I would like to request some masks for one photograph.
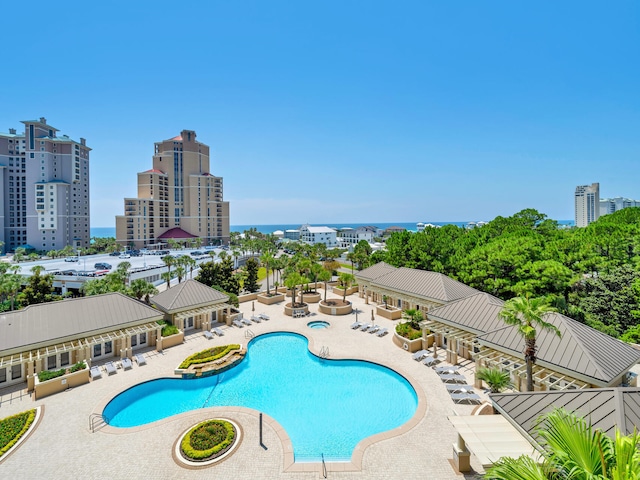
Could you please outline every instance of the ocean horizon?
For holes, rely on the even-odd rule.
[[[417,231],[417,222],[368,222],[366,223],[337,223],[309,224],[312,226],[327,226],[338,229],[347,227],[356,228],[362,226],[375,226],[384,230],[385,229],[394,226],[400,227],[413,232]],[[284,230],[298,229],[302,224],[265,224],[263,225],[251,224],[245,225],[230,225],[230,231],[241,233],[254,227],[259,232],[265,234],[270,234],[277,230]],[[110,237],[115,237],[115,227],[91,227],[90,232],[91,237],[105,238]],[[471,221],[464,221],[460,222],[422,222],[440,226],[449,225],[455,225],[461,227],[468,225]],[[574,220],[558,220],[559,225],[574,226]]]

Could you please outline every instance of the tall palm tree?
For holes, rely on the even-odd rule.
[[[332,273],[328,270],[323,268],[318,275],[318,279],[324,283],[324,301],[326,304],[327,298],[327,283],[331,280],[332,276]]]
[[[564,479],[615,480],[636,480],[640,478],[640,435],[636,430],[632,435],[625,436],[616,428],[615,440],[604,434],[601,430],[593,428],[585,419],[563,409],[555,409],[542,417],[536,428],[542,450],[543,461],[539,464],[529,456],[524,455],[516,459],[503,457],[487,470],[484,478],[500,480],[560,480]]]
[[[353,282],[355,278],[354,276],[348,273],[339,273],[339,281],[343,289],[343,303],[346,303],[346,292]]]
[[[285,278],[284,283],[286,287],[292,291],[292,307],[296,305],[295,297],[296,293],[296,289],[299,284],[303,283],[304,280],[299,273],[295,272],[290,272]]]
[[[168,268],[167,272],[167,288],[169,288],[170,284],[171,272],[171,268],[176,262],[176,258],[171,255],[166,255],[162,257],[161,258],[161,259],[165,264]]]
[[[545,314],[556,310],[547,304],[546,299],[542,298],[516,297],[506,301],[499,315],[507,325],[516,326],[520,335],[525,339],[525,355],[527,379],[527,391],[533,391],[533,366],[536,361],[536,353],[537,349],[536,342],[537,329],[552,331],[560,337],[561,333],[556,326],[544,320]]]
[[[260,262],[265,266],[266,271],[267,291],[267,295],[271,294],[270,293],[269,276],[269,271],[273,263],[274,259],[273,255],[268,251],[267,251],[262,254],[260,258]]]

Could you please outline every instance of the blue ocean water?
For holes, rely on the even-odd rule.
[[[321,457],[333,461],[349,461],[356,445],[366,437],[401,426],[414,416],[417,406],[417,394],[406,379],[390,369],[368,362],[352,360],[322,360],[309,352],[306,338],[297,334],[285,333],[274,333],[260,336],[249,342],[247,355],[241,363],[220,375],[190,379],[159,379],[137,385],[116,396],[105,408],[103,413],[114,427],[133,427],[199,408],[219,406],[242,406],[266,413],[277,421],[286,431],[292,442],[296,461],[320,461]]]
[[[375,226],[384,230],[392,226],[396,226],[404,228],[409,231],[416,231],[416,226],[418,222],[401,222],[397,223],[379,222],[369,222],[367,223],[339,223],[313,224],[313,226],[327,226],[337,228],[351,227],[356,228],[360,226]],[[270,234],[277,230],[282,230],[299,229],[302,224],[270,224],[266,225],[231,225],[229,229],[233,232],[243,232],[252,228],[264,234]],[[115,227],[91,227],[91,237],[115,237]],[[466,226],[469,222],[435,222],[423,221],[423,223],[429,223],[441,226],[452,224],[462,227]],[[574,226],[574,220],[558,220],[559,225]]]

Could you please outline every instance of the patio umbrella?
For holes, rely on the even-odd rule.
[[[434,359],[438,357],[437,350],[437,343],[435,335],[434,337],[434,341],[433,346],[434,350],[433,357]]]
[[[371,319],[373,323],[375,321],[374,312],[375,311],[371,310]]]

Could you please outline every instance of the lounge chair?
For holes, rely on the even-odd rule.
[[[361,331],[366,332],[368,329],[373,327],[373,324],[369,323],[364,325],[360,328]]]
[[[442,374],[444,375],[440,375],[440,379],[445,383],[466,383],[466,379],[464,376],[455,374]]]
[[[137,363],[139,366],[146,365],[146,359],[142,353],[137,353],[139,354],[135,354],[135,358]]]
[[[210,331],[206,330],[203,333],[204,336],[209,340],[213,339],[214,337],[212,333]]]
[[[478,403],[478,405],[482,401],[480,396],[474,393],[467,393],[461,394],[451,393],[451,397],[455,403]]]
[[[112,361],[110,361],[105,364],[105,370],[106,370],[108,375],[114,374],[118,373],[117,372],[116,368]]]
[[[257,316],[261,318],[261,319],[266,321],[270,320],[270,317],[267,315],[263,313],[262,313]]]
[[[92,379],[94,379],[101,378],[102,374],[98,366],[92,366],[90,370],[90,375]]]
[[[223,336],[224,334],[224,333],[220,328],[216,327],[215,327],[210,331],[216,334],[218,336]]]
[[[462,375],[459,371],[458,369],[453,369],[449,367],[443,367],[443,368],[435,370],[438,375]]]
[[[251,317],[251,321],[255,322],[256,323],[261,323],[261,321],[260,317],[256,316],[257,315],[252,315]]]
[[[131,359],[130,359],[126,357],[121,360],[121,363],[124,370],[126,370],[131,369],[133,365]]]
[[[421,363],[427,366],[432,366],[440,362],[440,360],[431,356],[428,356],[421,360]]]
[[[249,319],[245,319],[244,317],[239,320],[245,325],[252,325],[252,323]]]
[[[244,327],[243,323],[236,319],[232,321],[232,323],[233,325],[239,328],[243,328]]]
[[[470,385],[466,384],[448,384],[447,386],[446,384],[447,391],[450,393],[463,394],[474,393],[474,387]]]
[[[357,321],[352,324],[351,323],[351,328],[355,330],[358,329],[359,329],[364,325],[362,324],[364,323]]]
[[[460,370],[460,367],[456,365],[450,366],[452,365],[443,365],[445,366],[433,368],[437,374],[438,373],[446,373],[453,374],[459,370]]]
[[[373,325],[368,331],[368,333],[373,334],[379,331],[380,330],[380,326],[376,325]]]
[[[381,337],[387,334],[388,332],[388,328],[383,328],[377,332],[376,335],[379,337]]]
[[[423,350],[420,350],[414,353],[412,357],[414,360],[419,361],[421,360],[430,353],[428,350]]]

